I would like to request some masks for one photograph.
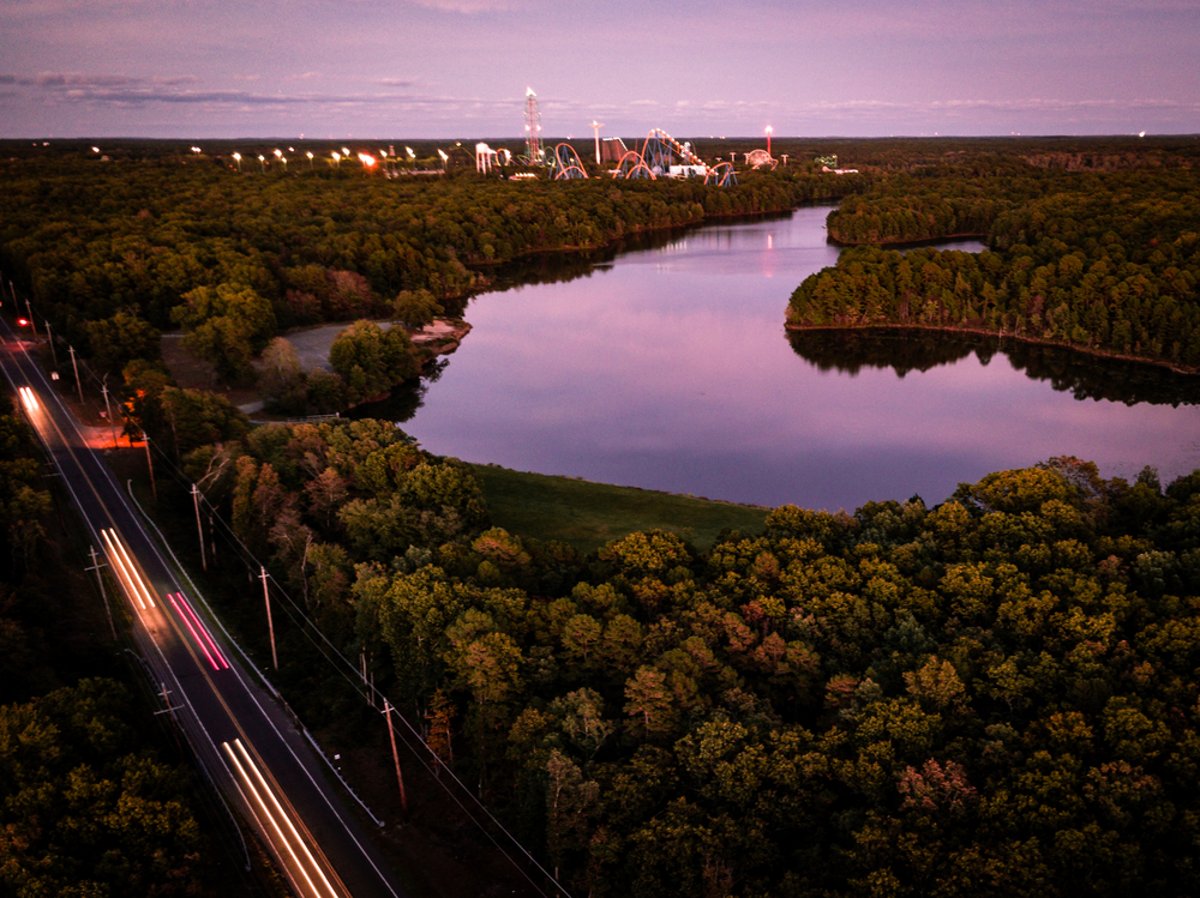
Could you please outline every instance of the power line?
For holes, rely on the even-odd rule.
[[[489,829],[439,774],[444,773],[486,820],[506,836],[509,843],[553,885],[558,894],[570,898],[570,894],[521,842],[463,782],[447,764],[430,751],[419,731],[372,682],[364,682],[355,666],[267,570],[202,492],[198,491],[196,508],[198,514],[200,501],[209,507],[210,521],[218,522],[226,537],[249,570],[259,569],[268,603],[271,588],[284,599],[280,607],[327,662],[356,689],[361,685],[377,701],[382,700],[403,725],[402,736],[407,747],[448,796],[540,895],[547,894],[522,865],[518,863]],[[146,444],[166,462],[168,472],[183,486],[191,483],[170,457],[146,436]],[[83,373],[107,396],[106,380],[98,377],[84,360]],[[27,295],[25,301],[32,322],[33,316],[30,299]],[[76,368],[77,387],[83,404],[82,388]],[[13,301],[17,302],[17,292],[10,282]],[[436,764],[431,768],[426,755]],[[416,740],[419,750],[408,739]],[[76,361],[72,347],[72,362]]]
[[[485,820],[506,836],[507,841],[554,886],[555,893],[570,898],[570,894],[544,866],[442,759],[431,752],[420,732],[383,691],[363,679],[357,666],[329,638],[304,609],[266,568],[201,490],[197,501],[207,506],[210,520],[216,522],[222,535],[255,579],[265,574],[264,585],[281,599],[278,606],[334,670],[356,690],[365,689],[368,696],[388,706],[402,725],[401,736],[406,746],[423,768],[455,804],[521,874],[540,895],[548,895],[531,875],[509,852],[485,824]],[[193,483],[167,454],[155,442],[154,450],[165,462],[168,473],[185,489]],[[473,808],[486,819],[481,820]],[[466,804],[457,791],[467,798]],[[458,787],[451,790],[449,782]]]

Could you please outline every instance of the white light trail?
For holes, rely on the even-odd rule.
[[[232,744],[222,741],[222,748],[236,769],[243,786],[290,856],[313,896],[327,895],[336,898],[341,898],[324,873],[251,756],[239,738],[235,738]],[[320,882],[315,883],[309,867]]]
[[[137,602],[142,610],[156,607],[152,595],[142,579],[115,530],[109,529],[100,530],[101,535],[105,542],[109,557],[121,578],[126,590]]]
[[[22,403],[28,415],[32,416],[41,410],[36,396],[29,386],[20,386],[18,390]]]

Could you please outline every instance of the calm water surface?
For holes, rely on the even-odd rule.
[[[480,295],[465,310],[473,328],[404,426],[427,450],[476,462],[771,506],[789,502],[811,507],[852,510],[868,500],[905,499],[917,493],[931,504],[991,471],[1029,465],[1059,454],[1096,460],[1105,476],[1133,477],[1147,464],[1158,467],[1164,482],[1200,466],[1200,409],[1195,380],[1167,384],[1167,402],[1133,402],[1075,396],[1123,396],[1123,383],[1138,381],[1145,369],[1123,368],[1072,372],[1079,358],[1010,357],[987,344],[923,353],[921,337],[890,337],[880,346],[811,335],[792,343],[783,329],[787,298],[807,275],[835,262],[838,250],[825,244],[825,208],[805,208],[788,218],[708,227],[690,232],[660,248],[630,252],[578,279]]]

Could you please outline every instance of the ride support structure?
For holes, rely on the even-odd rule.
[[[562,142],[556,145],[552,165],[554,172],[554,180],[586,179],[589,177],[577,152],[573,146],[567,143]]]
[[[737,183],[736,174],[730,162],[711,168],[693,151],[689,144],[679,142],[662,129],[654,128],[649,131],[639,150],[630,150],[624,153],[611,173],[614,179],[644,179],[655,180],[662,176],[703,178],[706,184],[723,187],[731,186]]]

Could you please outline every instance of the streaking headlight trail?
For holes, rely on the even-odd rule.
[[[320,898],[324,896],[339,898],[338,893],[331,884],[292,822],[275,793],[239,737],[231,742],[221,742],[222,747],[237,773],[237,777],[248,799],[282,844],[308,888],[307,894]]]
[[[100,533],[105,545],[106,553],[126,592],[138,605],[142,611],[156,607],[151,592],[133,563],[118,534],[112,528],[103,528]]]

